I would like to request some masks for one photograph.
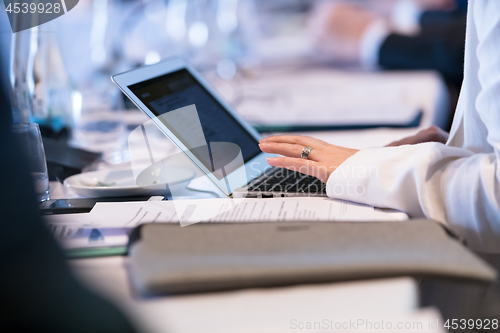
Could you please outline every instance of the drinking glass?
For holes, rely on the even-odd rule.
[[[70,145],[74,147],[90,151],[103,153],[103,160],[111,164],[119,164],[127,161],[127,157],[124,150],[123,145],[126,139],[125,132],[125,126],[123,120],[123,108],[121,104],[119,92],[115,87],[104,85],[100,91],[96,88],[88,88],[73,92],[73,107],[71,121],[71,134]],[[112,84],[108,77],[107,79],[111,85]]]
[[[49,182],[45,154],[40,130],[38,124],[34,123],[16,123],[12,125],[13,132],[16,137],[22,151],[25,155],[27,157],[29,170],[32,176],[35,190],[38,202],[42,202],[50,199],[49,192]]]

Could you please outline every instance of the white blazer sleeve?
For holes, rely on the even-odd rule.
[[[472,0],[469,4],[466,50],[465,78],[449,144],[429,143],[409,146],[372,148],[360,151],[346,161],[332,174],[327,183],[327,193],[330,197],[364,203],[375,206],[393,208],[407,212],[412,217],[427,217],[446,223],[467,239],[470,246],[479,251],[500,252],[500,172],[498,162],[500,158],[500,0]]]

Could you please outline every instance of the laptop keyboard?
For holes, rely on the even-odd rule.
[[[295,193],[307,195],[326,195],[326,185],[314,177],[300,173],[281,168],[272,168],[263,175],[249,184],[248,191],[251,192],[270,192],[291,193]]]

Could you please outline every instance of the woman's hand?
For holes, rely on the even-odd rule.
[[[330,175],[346,160],[359,150],[345,148],[329,144],[321,140],[303,136],[297,136],[283,135],[266,138],[261,140],[259,145],[262,151],[268,153],[283,155],[278,157],[268,158],[267,161],[272,166],[285,168],[296,171],[316,177],[321,181],[326,183]],[[312,149],[307,159],[300,158],[305,147],[311,147]]]
[[[404,138],[401,140],[390,143],[387,147],[399,146],[404,145],[410,145],[428,142],[439,142],[445,144],[448,139],[449,133],[443,130],[436,126],[432,126],[428,128],[417,133],[416,135]]]

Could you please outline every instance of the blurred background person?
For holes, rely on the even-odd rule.
[[[394,2],[387,14],[377,10],[379,6],[367,6],[365,2],[326,1],[317,3],[310,13],[310,30],[314,52],[320,59],[339,63],[359,65],[366,69],[413,70],[436,70],[443,76],[456,100],[463,78],[463,72],[466,14],[467,1],[461,0],[403,0]]]
[[[310,20],[314,48],[318,56],[338,62],[357,63],[368,69],[380,67],[386,69],[429,69],[438,70],[446,79],[460,86],[463,76],[463,57],[465,38],[466,8],[461,1],[449,0],[405,0],[395,3],[389,19],[358,4],[349,2],[319,2],[313,10]]]

